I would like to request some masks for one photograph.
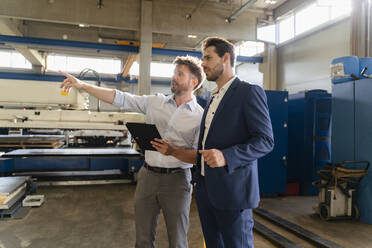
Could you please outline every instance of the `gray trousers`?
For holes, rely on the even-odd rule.
[[[135,195],[135,211],[136,233],[136,248],[151,248],[155,247],[155,243],[156,229],[160,210],[162,210],[164,216],[168,234],[169,248],[188,248],[187,233],[189,225],[189,215],[192,190],[191,179],[191,171],[188,169],[168,174],[162,174],[154,172],[142,167],[139,172],[137,185]]]

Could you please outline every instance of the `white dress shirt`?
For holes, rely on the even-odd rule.
[[[162,138],[169,141],[172,144],[185,149],[197,149],[199,134],[201,120],[203,113],[203,109],[197,102],[194,95],[192,100],[177,107],[175,100],[173,95],[167,96],[161,94],[140,96],[116,90],[116,93],[113,104],[123,110],[142,113],[146,115],[146,123],[155,124]],[[146,163],[153,167],[174,168],[191,168],[192,164],[185,163],[172,156],[167,156],[155,151],[145,150],[145,159]]]
[[[205,143],[209,130],[212,121],[214,117],[216,111],[220,103],[226,92],[229,88],[232,82],[235,80],[236,76],[235,76],[219,89],[217,87],[212,90],[212,95],[213,99],[212,99],[207,112],[205,120],[204,133],[203,139],[202,142],[202,149],[204,150]],[[204,158],[202,155],[201,162],[201,175],[204,176]]]

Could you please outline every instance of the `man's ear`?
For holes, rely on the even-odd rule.
[[[193,90],[195,90],[195,89],[198,84],[198,79],[195,77],[192,78]]]
[[[223,56],[223,62],[225,63],[229,63],[230,65],[230,53],[226,52]]]
[[[198,80],[194,75],[191,79],[192,87],[193,85],[192,90],[195,90],[196,85],[197,86],[199,81]]]

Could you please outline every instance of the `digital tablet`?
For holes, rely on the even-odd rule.
[[[131,122],[127,122],[126,125],[133,138],[134,138],[139,147],[144,151],[145,150],[152,150],[156,151],[156,149],[151,145],[150,141],[154,140],[156,138],[162,139],[155,125],[153,124],[139,123]]]

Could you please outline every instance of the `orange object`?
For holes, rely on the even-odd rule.
[[[67,90],[67,92],[63,90],[61,90],[61,95],[64,96],[68,96],[69,92]]]
[[[116,43],[118,45],[136,46],[138,46],[141,44],[137,41],[129,41],[121,40],[117,40]],[[152,46],[154,48],[163,48],[164,46],[164,44],[160,43],[153,43]]]

